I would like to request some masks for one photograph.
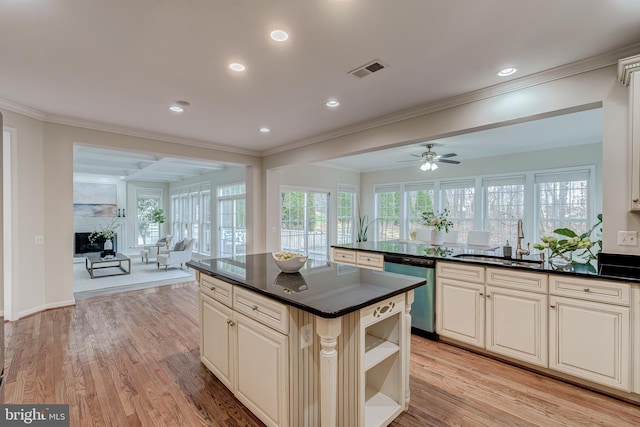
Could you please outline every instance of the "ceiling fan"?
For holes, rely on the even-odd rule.
[[[435,144],[426,144],[428,151],[424,152],[420,155],[411,154],[411,155],[420,159],[401,161],[402,162],[408,162],[421,161],[422,163],[420,169],[424,171],[432,171],[437,169],[438,167],[437,163],[442,163],[459,164],[461,161],[453,160],[448,159],[458,155],[454,153],[450,153],[439,155],[431,150]]]

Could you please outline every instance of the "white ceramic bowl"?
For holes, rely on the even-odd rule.
[[[307,261],[307,257],[303,255],[297,254],[293,257],[288,259],[280,260],[276,257],[281,254],[286,254],[286,252],[276,252],[272,253],[274,261],[281,271],[287,273],[294,273],[298,271]]]

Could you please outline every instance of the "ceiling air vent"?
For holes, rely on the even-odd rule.
[[[379,60],[375,60],[355,69],[348,73],[360,78],[362,78],[385,68],[388,67]]]

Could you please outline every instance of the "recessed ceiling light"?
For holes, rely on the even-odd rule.
[[[174,112],[180,113],[184,111],[184,108],[181,107],[177,105],[174,105],[169,108],[169,109]]]
[[[326,106],[334,108],[339,106],[341,104],[336,100],[330,100],[326,102]]]
[[[269,133],[270,131],[270,129],[266,127],[263,127],[258,130],[262,133]]]
[[[240,72],[245,70],[245,66],[239,63],[233,63],[229,65],[229,68],[234,71]]]
[[[511,75],[517,72],[517,68],[509,67],[507,68],[505,68],[496,73],[498,76],[503,77]]]
[[[275,30],[270,33],[271,38],[276,41],[281,42],[285,41],[289,38],[288,34],[284,31],[280,30]]]

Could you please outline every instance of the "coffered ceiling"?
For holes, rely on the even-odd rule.
[[[231,151],[263,155],[369,126],[378,119],[483,88],[514,82],[542,71],[613,52],[633,54],[640,52],[640,2],[635,0],[481,0],[313,0],[236,1],[210,0],[171,1],[155,0],[84,2],[68,0],[0,0],[0,106],[55,122],[214,147]],[[361,78],[349,72],[377,59],[385,68]],[[268,36],[274,28],[288,32],[289,39],[279,43]],[[167,171],[172,160],[137,159],[139,164],[149,161]],[[505,67],[518,67],[518,73],[508,77],[497,77],[496,72]],[[179,100],[190,103],[181,114],[168,109]],[[242,73],[230,70],[229,63],[243,63],[246,68]],[[341,104],[331,109],[324,104],[334,98]],[[260,133],[260,127],[269,127],[270,133]]]

